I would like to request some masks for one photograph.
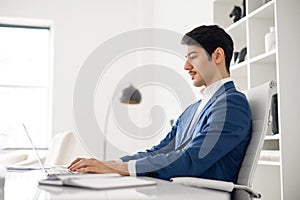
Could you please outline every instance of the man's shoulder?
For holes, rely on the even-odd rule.
[[[190,105],[186,108],[184,112],[194,111],[199,105],[201,101],[202,100],[199,100],[195,102]]]
[[[200,104],[201,100],[196,101],[195,103],[191,104],[186,108],[185,109],[180,116],[181,119],[186,118],[188,118],[194,115],[195,112]]]
[[[246,95],[242,92],[236,89],[235,84],[231,81],[226,83],[225,82],[223,89],[220,89],[217,93],[215,97],[216,99],[214,100],[218,102],[222,102],[226,101],[227,103],[225,104],[233,104],[242,106],[249,107],[249,104]]]
[[[235,86],[231,88],[226,92],[227,96],[231,97],[235,98],[233,97],[239,98],[243,98],[241,99],[247,100],[246,95],[241,91],[237,90]]]
[[[246,99],[246,95],[244,93],[237,89],[233,81],[231,81],[229,82],[224,84],[224,89],[225,87],[224,93],[225,91],[226,95],[230,95],[234,97],[235,96]]]

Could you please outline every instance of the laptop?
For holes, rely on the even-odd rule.
[[[43,163],[41,159],[35,146],[34,145],[31,137],[27,130],[27,129],[24,123],[23,122],[23,127],[28,138],[30,142],[32,148],[38,161],[40,166],[45,173],[47,177],[48,178],[52,179],[53,178],[57,178],[57,176],[64,175],[70,175],[79,174],[77,173],[72,171],[64,167],[51,167],[46,169],[46,168]]]
[[[39,185],[46,185],[65,186],[69,186],[85,188],[94,189],[108,189],[117,188],[132,187],[141,186],[156,185],[156,181],[138,179],[134,177],[124,177],[119,174],[114,173],[106,174],[82,173],[73,172],[67,168],[61,167],[51,167],[46,169],[36,149],[30,136],[24,123],[23,122],[23,127],[38,161],[41,167],[46,174],[47,178],[38,181]]]

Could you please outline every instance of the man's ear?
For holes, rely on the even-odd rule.
[[[212,58],[217,65],[223,63],[221,62],[225,62],[225,55],[224,50],[220,47],[218,47],[218,49],[217,47],[212,55]]]

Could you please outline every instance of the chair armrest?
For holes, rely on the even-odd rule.
[[[215,189],[230,192],[232,192],[234,188],[234,184],[232,182],[228,182],[215,180],[199,178],[191,177],[178,177],[174,178],[171,178],[171,181],[175,183],[179,183],[188,186],[190,186],[204,188]]]
[[[1,165],[10,165],[27,159],[27,154],[25,152],[21,151],[3,151],[2,153],[1,151],[0,157],[0,161]]]
[[[39,165],[39,160],[38,162],[37,158],[29,157],[25,160],[24,160],[14,163],[14,165],[19,166],[26,166],[35,165]],[[41,156],[41,161],[44,162],[44,161],[46,157],[47,156]]]
[[[256,192],[251,188],[247,186],[239,185],[233,184],[235,183],[230,182],[215,180],[199,178],[191,177],[174,177],[176,178],[171,178],[171,180],[172,182],[182,184],[188,186],[198,187],[203,188],[214,189],[223,191],[232,192],[234,189],[239,190],[243,190],[250,194],[252,196],[256,198],[261,198],[261,194],[260,194]]]

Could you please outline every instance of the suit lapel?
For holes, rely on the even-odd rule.
[[[234,87],[234,85],[232,81],[225,83],[224,85],[219,88],[216,92],[210,99],[200,113],[195,123],[198,123],[202,116],[206,111],[216,100],[219,96],[223,94],[228,90]]]
[[[183,130],[182,134],[180,136],[179,141],[181,141],[177,143],[177,146],[181,146],[184,142],[185,140],[189,138],[188,131],[191,125],[191,122],[200,104],[202,100],[200,100],[195,104],[193,105],[193,109],[192,107],[190,113],[187,118],[187,119],[184,120],[183,124],[185,124],[185,128]]]
[[[189,129],[189,125],[185,130],[185,134],[184,132],[185,137],[182,137],[180,144],[178,148],[182,148],[188,144],[191,140],[195,134],[194,133],[195,130],[198,125],[199,127],[199,122],[202,117],[203,114],[207,111],[220,95],[224,94],[226,91],[232,88],[234,88],[234,85],[232,81],[226,83],[217,90],[216,92],[210,99],[200,113],[195,122],[192,126],[193,126],[190,131],[190,133],[187,133]],[[200,101],[195,108],[192,116],[189,123],[191,123],[191,121],[196,112],[201,101]]]

